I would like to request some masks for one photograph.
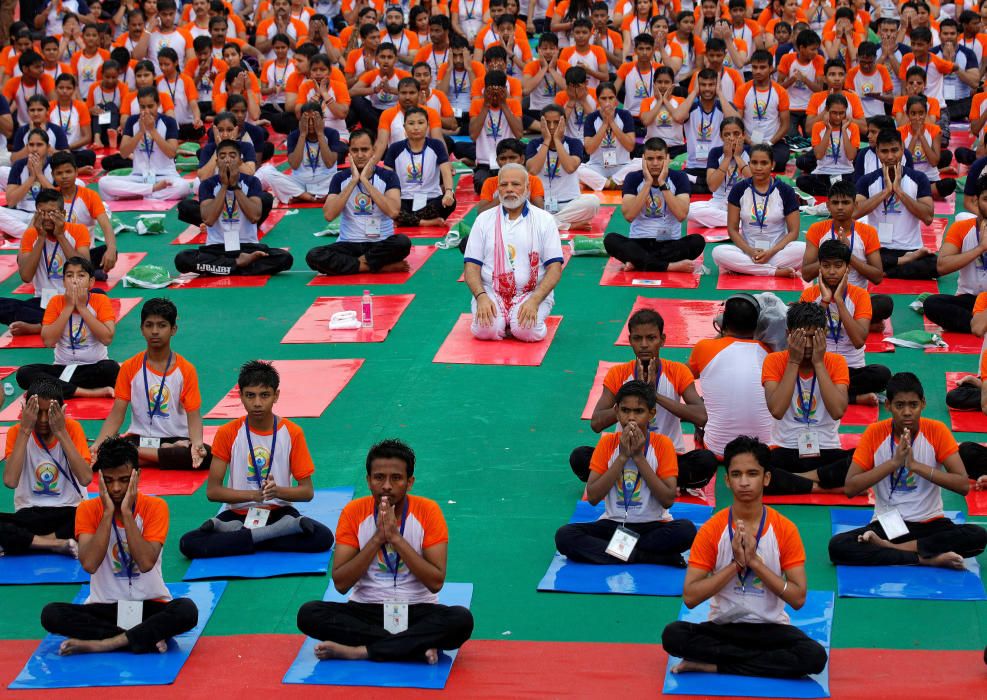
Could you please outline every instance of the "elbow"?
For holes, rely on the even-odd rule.
[[[438,579],[438,580],[429,582],[425,584],[426,587],[431,593],[436,594],[440,592],[444,584],[444,580]]]
[[[682,599],[685,606],[691,610],[698,606],[703,600],[693,592],[686,588],[683,592]]]
[[[798,595],[795,599],[787,602],[790,607],[795,610],[800,610],[804,605],[806,601],[807,597],[807,592],[805,587],[800,587]]]
[[[971,483],[969,477],[966,477],[961,480],[956,480],[961,483],[957,483],[958,488],[953,489],[956,493],[960,495],[965,497],[970,491],[971,487]]]
[[[779,410],[775,407],[769,405],[769,411],[773,417],[777,420],[782,420],[787,412],[787,406]]]
[[[8,475],[5,471],[3,478],[3,483],[6,488],[11,489],[15,489],[19,482],[17,475]]]
[[[94,575],[98,569],[101,562],[90,563],[90,562],[80,562],[82,567],[89,575]]]
[[[218,488],[207,482],[206,495],[208,500],[212,502],[219,502],[219,497]]]

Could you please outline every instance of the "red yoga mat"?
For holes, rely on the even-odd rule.
[[[982,411],[976,410],[963,411],[950,408],[949,412],[951,429],[955,432],[987,433],[987,416]],[[970,372],[946,372],[946,392],[954,389],[962,378],[971,374]]]
[[[205,289],[244,288],[264,287],[270,279],[270,275],[231,275],[225,276],[199,275],[195,273],[185,273],[179,277],[179,281],[172,287],[176,289]]]
[[[726,227],[717,227],[709,228],[701,226],[693,222],[688,222],[687,234],[695,234],[702,235],[708,243],[712,243],[721,242],[729,240],[729,235]]]
[[[163,470],[149,467],[145,467],[140,470],[139,485],[141,493],[159,496],[190,495],[196,492],[208,478],[209,469],[189,470]],[[98,484],[95,480],[88,486],[88,493],[98,493]]]
[[[144,251],[137,253],[121,253],[118,257],[117,263],[108,275],[107,281],[96,281],[93,287],[108,291],[117,285],[127,273],[140,263],[142,259],[147,255]],[[28,294],[33,295],[35,292],[33,283],[23,283],[12,291],[16,294]]]
[[[195,245],[200,246],[206,244],[207,236],[201,231],[200,227],[190,225],[170,243],[173,245]],[[274,210],[269,217],[258,230],[258,241],[262,240],[264,237],[277,222],[272,223],[272,219],[280,220],[284,215],[284,210]]]
[[[324,205],[324,201],[306,202],[281,202],[276,200],[274,209],[286,210],[297,209],[307,209],[322,208]]]
[[[870,285],[868,290],[871,295],[878,294],[901,295],[911,295],[916,296],[923,293],[929,293],[936,294],[939,290],[937,280],[914,280],[894,279],[886,277],[879,285]]]
[[[330,404],[346,386],[363,363],[364,359],[345,359],[341,360],[276,360],[272,362],[281,376],[280,397],[275,406],[276,414],[292,418],[320,417]],[[246,415],[235,385],[204,417],[212,419],[231,419]]]
[[[831,506],[853,506],[868,507],[873,506],[873,501],[869,497],[869,491],[867,495],[861,494],[851,499],[842,494],[816,493],[793,495],[764,495],[763,503],[775,505],[808,505]]]
[[[449,225],[444,226],[425,226],[403,227],[395,227],[395,233],[403,234],[411,238],[444,238],[449,230]]]
[[[948,345],[948,348],[926,348],[925,353],[931,353],[973,354],[977,355],[981,354],[984,344],[984,340],[968,333],[946,332],[939,326],[933,323],[926,318],[923,323],[926,331],[939,334]]]
[[[350,330],[330,330],[329,323],[333,314],[342,311],[355,311],[360,319],[362,296],[336,297],[319,297],[292,327],[280,342],[288,344],[303,343],[360,342],[383,342],[394,327],[404,311],[415,297],[412,293],[403,295],[382,295],[373,297],[373,327]]]
[[[78,420],[105,420],[109,415],[115,399],[109,398],[74,398],[65,400],[64,411],[66,416]],[[5,422],[19,421],[23,403],[21,399],[7,405],[0,413],[0,421]]]
[[[133,199],[125,199],[121,200],[113,200],[105,202],[111,213],[128,212],[155,213],[166,212],[175,207],[180,200]]]
[[[715,333],[712,324],[713,318],[722,311],[722,301],[653,298],[638,296],[627,319],[641,309],[650,309],[659,313],[664,318],[666,341],[664,347],[675,348],[691,348],[700,340],[714,337]],[[615,345],[622,346],[629,346],[627,325],[625,321]]]
[[[642,288],[654,287],[662,288],[695,289],[700,285],[700,275],[696,273],[678,272],[660,272],[624,271],[622,263],[614,258],[610,258],[604,268],[599,285],[604,286],[630,286]],[[695,261],[697,265],[701,265],[703,258],[701,257]]]
[[[37,349],[45,347],[39,334],[14,336],[9,330],[0,335],[0,348],[13,349]],[[116,316],[117,323],[138,305],[143,300],[138,298],[126,298],[122,299],[112,298],[110,301]]]
[[[508,338],[500,341],[483,341],[475,339],[470,330],[472,319],[471,314],[467,313],[461,315],[433,358],[433,363],[488,365],[537,366],[541,365],[562,320],[562,316],[550,316],[545,319],[549,332],[543,341],[535,343],[522,342],[512,338]]]
[[[384,284],[402,284],[408,281],[425,263],[436,251],[434,247],[426,245],[413,246],[407,260],[411,269],[407,272],[373,273],[362,273],[351,275],[318,275],[309,282],[307,286],[362,285],[366,286]]]
[[[5,281],[18,271],[17,256],[15,255],[2,255],[0,258],[0,282]]]
[[[850,404],[841,420],[841,425],[858,426],[868,426],[878,421],[880,412],[878,406],[873,406]]]
[[[787,278],[772,276],[760,276],[736,274],[721,271],[718,276],[717,285],[718,290],[759,292],[764,291],[783,291],[802,292],[806,285],[800,277]]]
[[[885,319],[882,332],[878,333],[873,332],[869,333],[865,342],[865,353],[889,353],[895,351],[895,345],[884,341],[884,337],[891,337],[894,333],[891,319]]]
[[[862,436],[862,433],[841,433],[839,436],[842,449],[854,449],[858,446]]]
[[[978,490],[974,490],[971,484],[971,489],[966,496],[966,500],[968,507],[968,514],[972,516],[983,516],[987,515],[987,491]]]
[[[585,420],[591,420],[593,411],[603,392],[603,381],[609,369],[620,363],[603,361],[599,361],[596,373],[590,391],[587,401],[582,413],[581,418]]]
[[[623,194],[621,190],[610,190],[596,191],[585,188],[581,190],[581,195],[594,195],[599,199],[602,205],[620,205],[623,200]]]

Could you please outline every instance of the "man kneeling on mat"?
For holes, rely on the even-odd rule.
[[[257,551],[306,552],[327,552],[333,545],[333,535],[327,526],[302,515],[289,503],[311,501],[315,495],[312,480],[314,466],[302,430],[293,422],[276,416],[272,410],[279,397],[279,375],[271,364],[253,360],[242,366],[238,380],[240,398],[247,415],[221,426],[214,437],[212,460],[207,485],[207,499],[225,504],[222,512],[180,539],[180,551],[190,559],[252,554]],[[229,471],[229,486],[223,485]]]
[[[793,678],[819,673],[827,666],[826,649],[790,623],[785,604],[800,610],[807,597],[806,556],[798,529],[790,520],[762,502],[765,487],[771,482],[768,447],[753,437],[739,436],[726,445],[724,456],[728,487],[734,496],[733,506],[719,512],[702,526],[693,543],[683,589],[683,602],[691,609],[709,599],[710,615],[707,623],[673,622],[663,630],[662,643],[667,654],[684,659],[672,669],[673,673],[702,672],[754,676]]]
[[[436,603],[446,577],[448,530],[438,503],[409,493],[414,483],[415,453],[402,441],[389,439],[372,446],[366,458],[367,482],[371,495],[351,501],[344,507],[339,522],[332,574],[333,583],[340,594],[353,590],[347,603],[312,601],[304,604],[297,614],[297,625],[304,634],[322,641],[314,648],[320,660],[333,659],[387,661],[423,661],[435,665],[440,650],[458,649],[471,637],[474,617],[467,608]]]
[[[169,526],[168,506],[163,499],[139,493],[138,449],[125,440],[113,436],[103,443],[93,468],[98,475],[99,497],[83,501],[77,509],[75,530],[79,546],[79,562],[91,576],[91,593],[85,604],[49,603],[41,612],[41,625],[50,633],[69,637],[61,645],[59,652],[64,655],[126,649],[135,653],[166,652],[170,638],[193,629],[199,620],[195,603],[185,598],[173,599],[163,580],[161,568],[161,554]]]
[[[696,534],[696,527],[689,520],[674,520],[669,510],[677,494],[678,463],[674,445],[668,437],[649,429],[656,414],[655,387],[639,380],[623,383],[615,397],[616,417],[621,427],[620,432],[603,434],[593,453],[586,490],[587,500],[593,505],[605,500],[605,514],[595,522],[567,524],[558,530],[555,538],[558,551],[572,561],[599,564],[640,563],[685,566],[681,553],[689,549]]]
[[[920,565],[964,569],[964,558],[979,556],[987,546],[987,531],[976,525],[957,525],[944,516],[941,489],[947,489],[965,497],[971,487],[952,432],[942,422],[921,417],[926,405],[923,386],[913,373],[903,372],[894,375],[888,383],[886,407],[893,417],[869,426],[862,436],[846,479],[845,492],[851,498],[872,488],[875,495],[874,517],[868,526],[836,535],[829,542],[829,554],[834,565]]]

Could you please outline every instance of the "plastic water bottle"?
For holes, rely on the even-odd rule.
[[[8,397],[13,396],[14,392],[14,387],[12,383],[8,382],[3,382],[3,391],[4,395]]]
[[[373,306],[372,297],[369,290],[364,290],[361,305],[361,323],[364,328],[373,328]]]

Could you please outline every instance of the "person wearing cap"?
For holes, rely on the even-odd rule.
[[[496,156],[497,143],[506,138],[521,138],[524,132],[521,102],[517,99],[508,97],[507,88],[507,75],[502,71],[492,70],[484,76],[484,86],[483,95],[472,100],[470,109],[469,134],[476,147],[476,165],[474,169],[474,188],[477,195],[481,192],[484,181],[495,173],[498,168]]]

